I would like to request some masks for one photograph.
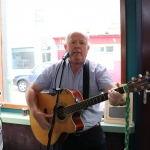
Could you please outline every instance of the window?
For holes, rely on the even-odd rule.
[[[89,34],[90,38],[91,48],[88,55],[88,59],[93,59],[98,62],[104,64],[108,69],[110,74],[115,82],[121,82],[121,78],[119,78],[121,75],[121,47],[124,46],[125,48],[125,38],[121,38],[120,31],[123,32],[122,28],[122,24],[125,24],[124,20],[120,21],[120,16],[124,19],[124,13],[120,14],[120,12],[125,10],[119,8],[121,7],[125,6],[119,4],[124,2],[123,1],[117,0],[98,0],[94,2],[92,0],[86,1],[80,1],[80,6],[76,1],[72,2],[68,0],[58,1],[40,0],[36,3],[37,2],[31,0],[30,3],[25,0],[9,0],[2,3],[2,50],[3,70],[3,79],[1,74],[2,85],[3,90],[1,98],[3,101],[13,105],[13,104],[24,105],[25,103],[24,92],[20,92],[17,86],[13,84],[13,77],[19,75],[28,71],[32,71],[33,68],[38,66],[41,63],[49,61],[54,61],[62,58],[64,51],[63,45],[64,39],[66,35],[69,31],[76,30],[82,30]],[[78,14],[76,11],[72,11],[76,6],[78,9]],[[63,8],[67,6],[67,9]]]
[[[64,46],[62,45],[57,45],[57,49],[62,50],[64,50]]]
[[[51,53],[42,53],[42,58],[43,62],[46,62],[51,60]]]
[[[33,68],[34,64],[34,48],[12,48],[12,70],[21,69],[29,69]]]
[[[113,52],[113,46],[107,46],[103,47],[95,46],[93,48],[93,52],[96,53],[106,53],[104,52],[108,53]]]
[[[107,53],[113,52],[113,46],[106,46],[106,52],[109,52]]]
[[[93,50],[95,53],[104,52],[104,47],[93,47],[94,50]]]

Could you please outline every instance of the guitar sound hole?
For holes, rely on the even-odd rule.
[[[59,106],[57,109],[57,116],[60,120],[64,120],[65,118],[65,114],[64,109],[61,108],[65,108],[63,106]]]

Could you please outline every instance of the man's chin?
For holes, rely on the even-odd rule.
[[[76,59],[70,59],[70,62],[77,64],[83,64],[84,62],[84,60],[80,58],[81,59],[78,58],[74,58]]]

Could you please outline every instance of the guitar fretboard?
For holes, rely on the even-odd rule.
[[[66,114],[68,114],[80,111],[80,110],[85,109],[90,106],[100,103],[106,100],[108,100],[108,94],[107,92],[90,98],[89,99],[85,99],[84,101],[77,103],[74,104],[70,106],[68,106],[64,108],[61,108],[64,110],[60,110]],[[123,87],[121,87],[113,90],[117,91],[122,94],[124,93],[124,91]]]

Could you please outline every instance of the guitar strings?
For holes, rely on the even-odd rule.
[[[68,114],[73,113],[86,108],[93,105],[93,104],[97,104],[98,103],[103,102],[103,101],[108,99],[108,94],[107,92],[101,95],[96,96],[86,100],[82,101],[82,103],[77,103],[73,104],[73,105],[58,109],[57,112],[57,113],[60,117],[64,117]],[[121,93],[122,93],[122,89],[124,88],[120,87],[116,89],[113,90],[120,92]]]
[[[70,106],[67,106],[63,108],[57,109],[57,115],[61,117],[64,117],[68,114],[78,112],[79,110],[86,109],[88,107],[101,102],[107,99],[108,99],[108,93],[107,93],[97,96],[91,98],[86,100],[82,101],[82,103],[76,103]]]
[[[86,108],[93,105],[104,101],[108,99],[108,94],[106,91],[106,93],[93,97],[89,99],[87,99],[83,101],[80,103],[81,102],[77,103],[76,103],[70,106],[68,106],[61,108],[58,107],[57,111],[57,115],[60,117],[64,117],[69,114],[77,112],[83,109],[87,109]],[[122,93],[122,89],[124,88],[120,87],[116,89],[113,90],[120,92],[121,93]]]

